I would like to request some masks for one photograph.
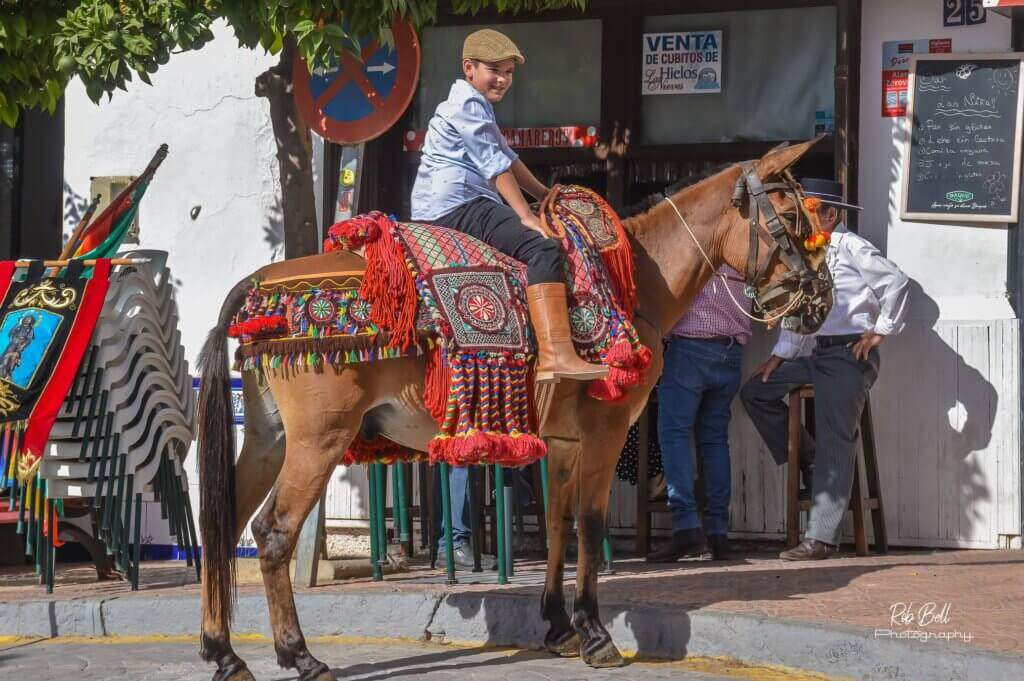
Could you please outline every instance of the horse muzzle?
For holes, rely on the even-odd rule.
[[[833,302],[833,281],[828,267],[823,261],[813,273],[802,280],[799,289],[803,294],[801,301],[792,312],[782,320],[782,328],[800,334],[810,334],[815,332],[821,327],[832,308]]]

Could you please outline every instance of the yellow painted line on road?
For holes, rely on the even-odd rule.
[[[743,681],[850,681],[849,677],[837,677],[780,665],[756,665],[725,657],[691,657],[681,660],[660,660],[642,657],[631,651],[622,653],[630,665],[658,667],[715,675]],[[526,654],[547,657],[545,652],[493,646],[473,641],[424,641],[415,639],[344,636],[320,636],[307,639],[308,643],[317,645],[352,646],[356,645],[421,647],[426,648],[448,647],[505,653],[508,657]],[[199,643],[198,635],[144,635],[134,636],[33,638],[29,637],[0,637],[0,647],[36,643],[49,646],[70,644],[121,645],[165,643]],[[272,639],[261,634],[232,634],[232,642],[270,643]]]
[[[14,636],[0,636],[0,647],[6,647],[17,646],[42,640],[42,637]]]
[[[675,669],[721,676],[729,678],[754,681],[850,681],[850,677],[837,677],[779,665],[758,665],[750,664],[726,657],[692,657],[679,661],[660,662],[653,660],[640,660],[634,657],[634,664],[641,664],[647,666],[665,666]]]

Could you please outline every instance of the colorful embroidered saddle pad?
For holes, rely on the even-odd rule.
[[[472,237],[438,226],[395,222],[378,212],[341,222],[331,228],[324,251],[363,249],[367,270],[346,277],[255,284],[228,334],[243,340],[239,355],[243,368],[273,368],[287,362],[339,364],[426,353],[425,402],[441,429],[430,445],[430,460],[460,465],[489,462],[521,467],[543,456],[547,450],[536,434],[531,375],[536,348],[528,319],[525,266]],[[588,392],[597,399],[616,400],[641,381],[651,352],[641,345],[630,319],[636,298],[630,247],[619,220],[599,196],[582,187],[565,187],[546,205],[546,223],[559,236],[565,260],[574,343],[583,358],[610,366],[609,378],[593,382]],[[369,443],[358,441],[350,450],[348,458],[355,461],[403,458],[415,456],[379,440]]]

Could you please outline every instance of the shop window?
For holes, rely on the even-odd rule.
[[[831,122],[834,99],[834,83],[836,16],[834,6],[646,17],[643,26],[644,34],[683,31],[722,31],[721,90],[708,92],[698,88],[693,94],[648,94],[642,96],[642,142],[646,144],[668,144],[802,139],[811,137]]]
[[[503,128],[528,128],[576,125],[596,125],[600,124],[601,70],[601,20],[569,21],[506,24],[486,26],[503,32],[515,42],[526,59],[526,64],[517,67],[512,88],[495,108],[497,120]],[[422,38],[422,66],[415,126],[424,130],[437,105],[447,97],[452,83],[461,76],[461,52],[465,36],[485,26],[425,27]]]

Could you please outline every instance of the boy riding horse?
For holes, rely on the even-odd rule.
[[[506,35],[488,28],[471,33],[464,41],[462,67],[464,78],[453,83],[447,99],[439,105],[429,123],[411,199],[413,220],[447,226],[477,238],[527,265],[528,297],[529,310],[538,343],[537,381],[542,383],[564,378],[583,381],[605,378],[609,368],[583,361],[575,352],[570,330],[562,253],[556,240],[547,238],[520,191],[524,190],[539,201],[550,192],[512,151],[496,123],[493,104],[500,102],[511,87],[515,66],[526,62],[516,45]]]

